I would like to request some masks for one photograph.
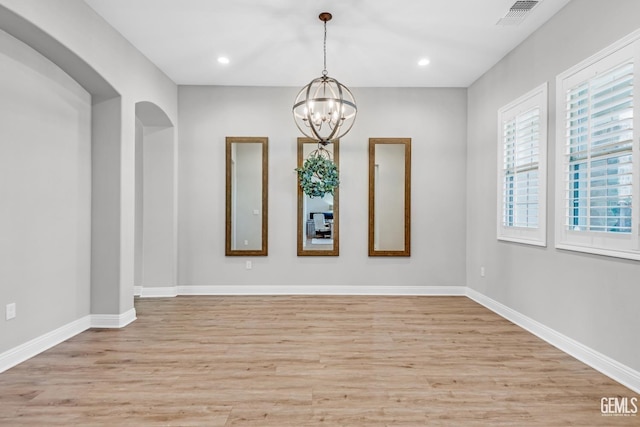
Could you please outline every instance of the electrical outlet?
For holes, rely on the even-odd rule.
[[[485,277],[485,267],[483,266],[481,267],[480,268],[480,275],[481,277]]]
[[[252,269],[252,261],[246,261],[246,269],[248,270]]]
[[[6,305],[6,320],[10,320],[16,317],[16,303],[11,303]]]
[[[260,214],[260,210],[258,209],[254,209],[253,211],[253,215],[258,215]]]
[[[247,246],[248,246],[249,242],[248,240],[244,240],[244,245]]]

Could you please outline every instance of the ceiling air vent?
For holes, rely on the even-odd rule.
[[[526,17],[530,12],[541,0],[528,0],[526,1],[516,1],[511,7],[505,16],[498,21],[496,25],[506,26],[511,25],[519,25]]]

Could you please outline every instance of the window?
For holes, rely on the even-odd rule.
[[[640,260],[638,241],[638,165],[640,161],[638,146],[634,141],[634,130],[639,128],[637,121],[639,114],[634,112],[638,101],[638,83],[637,62],[640,50],[640,32],[619,42],[557,77],[557,136],[556,247],[572,250]]]
[[[500,109],[498,113],[498,210],[497,239],[511,241],[542,246],[546,246],[546,158],[547,136],[547,85],[544,84]]]

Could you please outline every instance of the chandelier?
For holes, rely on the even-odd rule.
[[[296,98],[293,107],[293,116],[299,130],[306,136],[316,141],[322,145],[326,145],[340,138],[348,133],[352,127],[357,113],[357,107],[353,96],[349,89],[328,75],[326,63],[326,42],[327,36],[326,23],[333,18],[329,12],[324,12],[319,15],[319,19],[324,23],[324,68],[322,72],[322,76],[314,79],[307,85],[301,89]]]

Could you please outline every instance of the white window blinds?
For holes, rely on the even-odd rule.
[[[556,236],[556,246],[560,248],[640,260],[638,244],[638,203],[640,187],[638,177],[640,158],[637,145],[634,141],[635,131],[638,127],[638,115],[636,111],[638,99],[637,61],[640,55],[639,31],[557,77],[557,139]]]
[[[547,88],[545,84],[524,95],[498,111],[498,239],[541,245],[546,245],[545,213],[546,187],[546,147],[547,125]]]
[[[504,146],[502,207],[503,217],[503,226],[508,226],[534,228],[538,228],[539,169],[538,171],[540,128],[540,108],[536,107],[504,123],[503,130],[503,136]]]
[[[567,151],[565,155],[567,185],[565,194],[566,218],[565,226],[572,230],[603,232],[630,233],[632,228],[633,140],[633,86],[634,68],[633,63],[627,62],[567,90],[566,111],[566,139]]]

